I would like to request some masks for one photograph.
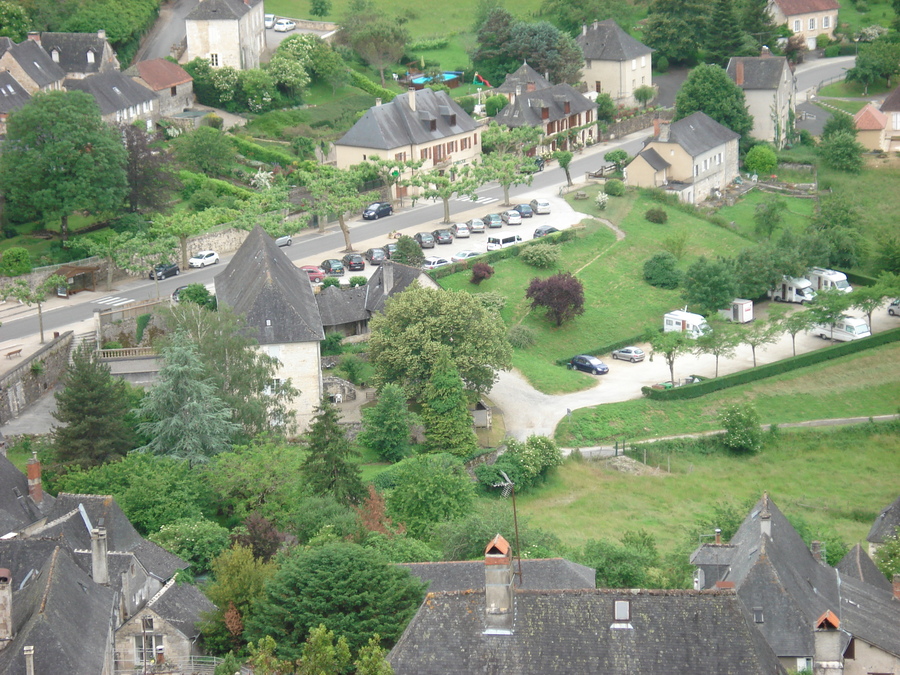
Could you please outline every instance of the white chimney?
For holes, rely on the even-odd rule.
[[[768,493],[764,491],[763,506],[760,515],[760,524],[761,534],[771,538],[772,534],[771,523],[771,514],[768,505]]]
[[[108,576],[107,543],[107,534],[105,528],[93,528],[91,531],[92,572],[93,580],[99,584],[108,584],[109,580]]]
[[[827,611],[816,621],[814,635],[815,658],[814,671],[817,675],[840,675],[844,672],[843,661],[843,632],[840,628],[840,620],[831,610]]]
[[[382,272],[383,290],[385,297],[389,294],[393,288],[394,284],[394,277],[393,262],[390,260],[384,260],[381,265]]]
[[[106,33],[105,29],[98,29],[97,34],[97,38],[105,40],[106,38]]]
[[[408,96],[409,106],[412,111],[416,112],[416,92],[415,88],[410,87],[408,91]]]
[[[0,568],[0,650],[6,648],[9,644],[13,637],[12,604],[12,581],[10,569]]]
[[[670,123],[666,122],[660,122],[659,127],[658,141],[662,142],[669,142],[670,130]]]
[[[382,99],[380,98],[376,98],[375,101],[375,105],[376,107],[380,107],[382,104]]]
[[[587,24],[583,24],[582,27],[582,34],[583,36],[587,34]]]
[[[34,646],[29,646],[23,647],[24,658],[25,656],[26,675],[35,675],[34,662]]]
[[[498,533],[485,549],[485,634],[503,635],[512,633],[514,621],[514,577],[510,544]]]

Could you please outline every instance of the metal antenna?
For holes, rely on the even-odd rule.
[[[504,498],[512,496],[512,501],[514,521],[515,537],[516,555],[518,563],[518,573],[520,588],[523,583],[523,577],[521,561],[518,526],[517,519],[517,511],[515,497],[515,483],[510,479],[506,473],[501,470],[500,473],[503,477],[505,482],[501,483],[493,484],[493,487],[498,487],[502,488],[502,495]]]

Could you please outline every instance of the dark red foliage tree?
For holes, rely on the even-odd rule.
[[[494,268],[487,263],[481,262],[473,264],[470,282],[476,285],[480,284],[483,281],[490,278],[494,273]]]
[[[532,299],[532,309],[546,308],[548,316],[555,320],[558,327],[564,322],[584,313],[584,291],[582,282],[568,272],[556,274],[545,279],[537,278],[532,279],[526,292],[526,298]]]
[[[232,535],[232,540],[240,545],[250,547],[255,557],[268,561],[276,554],[286,536],[278,530],[272,522],[258,513],[255,512],[246,517],[241,526]]]

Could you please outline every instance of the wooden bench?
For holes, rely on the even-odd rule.
[[[9,359],[15,356],[21,356],[22,349],[18,348],[10,351],[6,353],[6,357]]]

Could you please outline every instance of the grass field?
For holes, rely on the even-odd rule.
[[[898,432],[869,435],[853,429],[834,429],[812,432],[780,433],[777,442],[754,456],[682,454],[671,456],[671,473],[654,476],[635,476],[604,468],[603,464],[566,462],[544,486],[519,498],[519,515],[527,517],[532,525],[554,533],[568,545],[579,546],[589,539],[608,538],[618,540],[624,531],[642,528],[654,535],[661,551],[666,552],[684,546],[684,528],[722,502],[740,505],[759,498],[766,489],[784,513],[799,513],[810,525],[830,528],[845,542],[853,544],[864,539],[879,510],[897,498],[896,478],[900,465]]]
[[[748,239],[756,240],[754,216],[757,205],[773,198],[774,195],[757,190],[752,190],[733,206],[720,208],[718,215],[730,222],[734,222],[737,232]],[[814,210],[816,201],[808,198],[780,197],[786,205],[782,227],[775,231],[772,238],[777,240],[783,230],[788,229],[799,232],[805,229]],[[779,178],[785,179],[779,172]],[[807,179],[812,181],[812,175]]]
[[[618,439],[634,440],[719,429],[718,413],[724,406],[740,402],[753,402],[764,424],[780,424],[816,419],[892,414],[900,411],[900,390],[895,373],[884,365],[900,360],[900,344],[895,343],[717,392],[695,399],[679,401],[653,401],[645,398],[576,410],[557,427],[556,440],[565,447],[584,447],[610,443]]]
[[[834,112],[822,105],[824,102],[849,114],[854,115],[867,105],[868,101],[856,101],[837,99],[831,99],[819,98],[818,105],[829,112]]]
[[[851,82],[839,81],[822,87],[817,95],[824,98],[865,97],[875,96],[889,92],[894,87],[889,87],[883,79],[868,86],[868,94],[864,93],[864,86],[857,82]]]

